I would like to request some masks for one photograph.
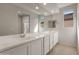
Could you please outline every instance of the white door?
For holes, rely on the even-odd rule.
[[[59,22],[58,27],[59,25],[59,39],[61,44],[64,44],[69,46],[76,47],[77,42],[75,41],[77,41],[76,34],[76,13],[74,9],[73,14],[73,26],[69,27],[64,27],[64,14],[63,9],[61,9],[60,14],[60,19],[58,20]],[[69,10],[69,9],[68,8],[68,10]]]

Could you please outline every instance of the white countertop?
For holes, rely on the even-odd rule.
[[[0,52],[1,52],[8,49],[12,48],[19,45],[24,44],[33,40],[35,40],[41,37],[44,37],[42,36],[37,36],[33,37],[35,36],[32,37],[31,35],[27,34],[26,36],[28,37],[22,38],[21,39],[20,35],[14,35],[4,36],[0,36]]]
[[[4,36],[0,36],[0,52],[1,52],[8,49],[12,48],[19,45],[24,44],[33,40],[35,40],[39,38],[42,38],[46,35],[51,33],[49,32],[43,32],[41,33],[27,33],[25,37],[21,38],[23,37],[20,37],[21,34],[12,35]]]

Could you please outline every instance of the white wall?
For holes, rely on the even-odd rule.
[[[1,5],[0,3],[0,36],[3,35],[10,35],[14,34],[21,33],[21,19],[18,18],[18,11],[21,11],[27,14],[31,14],[32,13],[28,11],[17,6],[10,4],[6,4],[2,3]],[[33,22],[34,22],[34,21],[33,20]]]

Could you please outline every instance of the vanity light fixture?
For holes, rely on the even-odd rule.
[[[35,9],[39,9],[38,5],[37,7],[36,5]]]

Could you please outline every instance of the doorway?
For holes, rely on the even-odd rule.
[[[60,13],[61,11],[61,17],[60,15],[61,18],[60,24],[61,22],[60,30],[60,35],[59,33],[60,39],[60,44],[62,44],[73,47],[77,47],[77,35],[76,28],[77,30],[76,21],[76,12],[77,14],[76,9],[76,5],[72,5],[65,7],[62,9],[61,9]],[[67,17],[66,18],[66,16],[67,16]]]

